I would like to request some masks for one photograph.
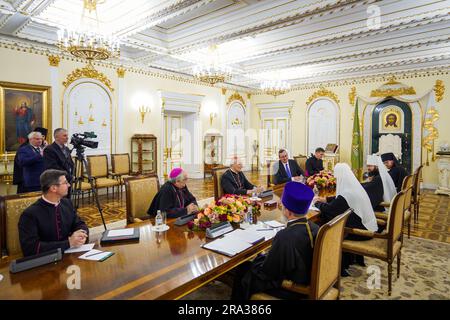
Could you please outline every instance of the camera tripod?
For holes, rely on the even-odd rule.
[[[100,214],[105,231],[107,230],[101,206],[99,201],[97,192],[95,188],[94,179],[90,174],[89,165],[85,158],[84,153],[85,148],[80,146],[81,147],[74,148],[70,151],[76,150],[76,154],[74,168],[74,178],[71,184],[72,186],[72,198],[74,205],[75,209],[78,209],[80,200],[82,194],[83,168],[86,170],[88,181],[91,187],[91,191],[93,195],[97,209]]]

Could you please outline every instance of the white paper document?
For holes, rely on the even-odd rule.
[[[109,230],[108,233],[108,237],[113,237],[126,236],[130,236],[134,234],[134,228],[125,228],[127,229],[123,229]]]
[[[88,251],[92,250],[95,245],[95,243],[91,243],[89,244],[85,244],[79,247],[73,247],[69,249],[65,250],[64,254],[65,253],[67,254],[71,253],[75,253]]]
[[[267,226],[274,228],[278,228],[285,227],[285,224],[279,222],[275,220],[270,220],[272,221],[264,221],[263,224],[265,224]]]
[[[226,237],[215,240],[203,245],[203,248],[209,249],[223,254],[229,256],[233,256],[251,247],[252,245],[248,243],[237,238],[229,237],[231,238],[224,238]]]
[[[264,240],[264,235],[256,232],[252,231],[253,228],[252,228],[245,230],[237,229],[232,232],[227,234],[224,236],[226,239],[235,238],[238,240],[246,241],[245,242],[250,244],[254,244],[260,241]]]
[[[93,249],[84,254],[79,257],[80,259],[96,261],[102,261],[114,254],[112,252],[102,251],[94,249]]]
[[[320,211],[317,207],[316,208],[312,202],[309,209],[309,210],[318,211]]]

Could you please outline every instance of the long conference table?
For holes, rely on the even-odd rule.
[[[175,226],[173,221],[168,220],[169,230],[165,232],[154,232],[151,228],[151,220],[130,227],[140,227],[140,241],[133,243],[124,243],[105,246],[101,245],[99,239],[90,239],[91,242],[95,241],[95,249],[114,252],[113,256],[102,262],[84,260],[77,258],[84,253],[64,254],[62,261],[14,274],[9,273],[9,263],[14,257],[6,259],[0,263],[0,274],[4,277],[0,284],[0,300],[15,299],[152,299],[178,299],[213,280],[267,249],[271,246],[272,240],[263,241],[232,257],[226,256],[200,247],[208,240],[205,236],[205,232],[190,231],[187,226]],[[281,212],[279,208],[266,208],[262,206],[259,221],[280,220]],[[80,289],[69,289],[68,282],[73,282],[73,265],[78,266],[80,273]],[[308,214],[309,219],[317,219],[319,213],[311,210]],[[273,200],[279,200],[278,196],[274,195]]]

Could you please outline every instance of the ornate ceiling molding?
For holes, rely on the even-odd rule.
[[[322,97],[327,97],[334,101],[339,105],[340,101],[338,97],[335,93],[331,91],[326,89],[327,88],[322,87],[311,95],[308,99],[306,103],[308,107],[315,99]]]
[[[256,55],[245,57],[247,58],[236,62],[241,62],[254,59],[271,57],[283,54],[293,53],[307,49],[309,49],[323,46],[331,44],[342,43],[357,39],[361,39],[391,32],[413,28],[439,22],[450,20],[448,13],[442,13],[442,10],[438,10],[438,13],[433,11],[426,13],[424,17],[421,18],[416,15],[406,17],[406,18],[387,21],[383,21],[383,26],[376,30],[371,30],[367,28],[361,28],[361,27],[349,30],[345,32],[333,33],[321,38],[294,45],[267,51]],[[426,14],[433,14],[430,16],[426,16]]]
[[[318,4],[322,4],[324,1],[321,1],[301,7],[302,12],[293,13],[278,19],[263,22],[253,26],[232,32],[226,35],[222,35],[207,39],[203,39],[174,49],[171,51],[174,53],[180,53],[184,51],[190,51],[209,44],[219,44],[228,41],[234,40],[248,36],[255,36],[255,35],[286,27],[303,22],[306,18],[310,18],[339,10],[342,11],[360,6],[366,6],[369,4],[379,2],[383,0],[367,0],[363,1],[357,0],[338,0],[331,4],[327,3],[322,5],[322,6],[311,9],[306,8]]]
[[[265,67],[262,69],[250,69],[246,71],[248,72],[257,73],[270,70],[284,68],[292,68],[299,67],[307,65],[324,63],[357,59],[384,54],[390,53],[401,52],[406,50],[415,48],[428,47],[432,45],[447,44],[450,40],[450,36],[446,36],[424,41],[411,41],[406,43],[369,50],[362,51],[348,54],[341,55],[331,56],[325,58],[321,58],[309,60],[305,60],[300,63],[288,63],[285,65],[278,65],[275,67]]]
[[[90,64],[89,64],[84,67],[80,69],[75,69],[72,73],[67,76],[66,81],[63,82],[63,86],[67,87],[72,83],[79,79],[86,78],[95,79],[101,82],[106,86],[112,91],[114,91],[114,88],[113,88],[110,80],[102,73],[97,70]]]

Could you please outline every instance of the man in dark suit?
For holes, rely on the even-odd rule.
[[[275,174],[274,179],[274,184],[280,184],[285,183],[290,181],[294,181],[301,182],[304,176],[304,173],[295,160],[289,159],[287,151],[284,149],[280,149],[278,153],[279,153],[279,162],[275,164],[274,169]]]
[[[18,186],[17,187],[17,194],[23,193],[27,191],[26,190],[24,184],[23,172],[22,168],[19,163],[19,159],[18,154],[17,152],[14,158],[13,179],[13,184]],[[45,140],[48,132],[47,128],[37,127],[32,131],[39,132],[42,134],[43,141],[41,147],[42,150],[46,145],[46,141]],[[20,145],[19,149],[29,143],[27,137],[27,141]]]
[[[62,170],[66,172],[66,178],[71,184],[73,175],[74,163],[71,157],[71,152],[66,145],[68,141],[68,134],[67,130],[62,128],[54,129],[54,137],[55,141],[44,149],[44,160],[45,170],[52,169],[58,170]]]
[[[21,147],[18,151],[18,159],[19,165],[22,169],[23,175],[23,192],[40,191],[40,182],[39,178],[44,170],[44,165],[43,152],[40,147],[42,143],[42,133],[33,131],[28,136],[29,143]]]

